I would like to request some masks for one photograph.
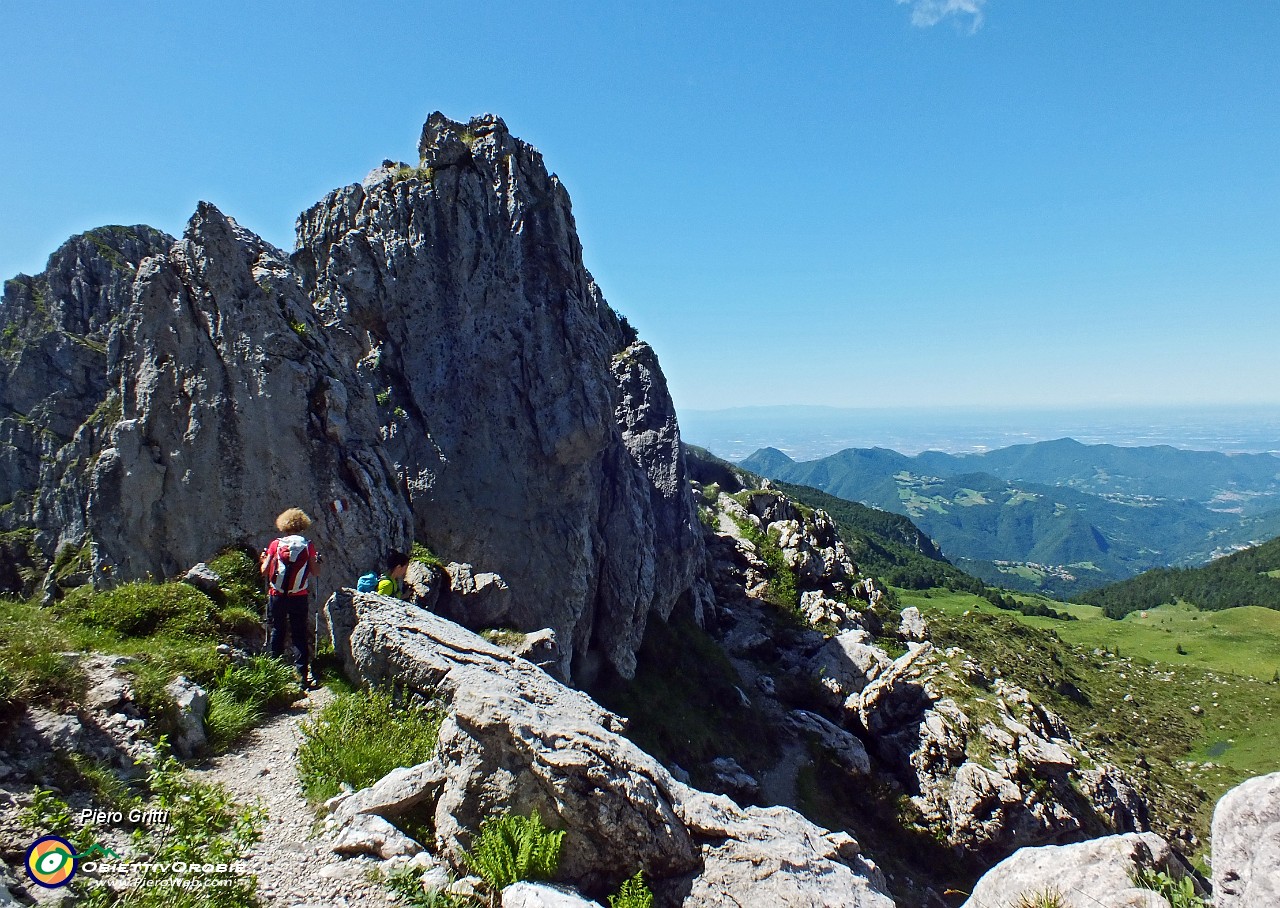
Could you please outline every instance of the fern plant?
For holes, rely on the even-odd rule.
[[[471,870],[483,879],[495,893],[520,880],[547,880],[553,876],[558,866],[565,831],[545,828],[537,811],[527,817],[509,814],[490,818],[483,822],[472,852],[463,852],[464,861]]]
[[[642,871],[638,871],[635,875],[624,882],[617,893],[608,897],[610,908],[653,908],[654,895],[645,883]]]

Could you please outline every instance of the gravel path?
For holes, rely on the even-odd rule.
[[[382,885],[366,878],[377,865],[377,861],[338,858],[319,837],[316,815],[303,796],[296,772],[296,756],[301,737],[299,726],[309,713],[330,701],[334,695],[324,688],[314,691],[292,709],[256,729],[236,751],[213,760],[191,774],[203,781],[221,783],[243,804],[260,803],[268,812],[261,839],[248,858],[256,867],[262,903],[270,908],[356,908],[363,905],[384,908],[393,901]]]

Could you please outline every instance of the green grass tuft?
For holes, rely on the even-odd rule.
[[[1022,893],[1013,904],[1013,908],[1068,908],[1065,897],[1060,890],[1055,887],[1048,887],[1042,890]]]
[[[298,774],[308,798],[313,802],[323,801],[338,793],[344,783],[358,790],[373,783],[397,767],[412,766],[425,761],[434,753],[442,712],[424,704],[396,704],[388,693],[375,690],[341,694],[311,721],[303,725],[303,742],[298,755]]]
[[[224,550],[208,562],[208,566],[220,577],[220,587],[225,600],[222,604],[226,607],[244,609],[258,616],[265,614],[266,596],[256,558],[247,551],[235,548]]]
[[[228,667],[218,678],[209,696],[209,705],[206,721],[206,731],[211,747],[216,751],[223,751],[258,724],[267,713],[288,706],[302,694],[294,677],[292,669],[282,661],[268,656],[256,656],[239,666]]]
[[[411,546],[410,555],[411,560],[420,562],[427,565],[443,568],[445,566],[445,562],[423,543],[415,541]]]
[[[492,628],[481,630],[480,636],[487,641],[497,646],[505,648],[511,648],[523,643],[527,635],[519,631],[506,628]]]
[[[205,721],[206,734],[211,747],[216,752],[221,752],[227,749],[250,729],[258,725],[263,716],[262,710],[252,701],[238,700],[229,690],[218,688],[209,693],[208,710]]]
[[[88,586],[78,588],[57,605],[57,612],[89,627],[111,631],[123,637],[141,638],[159,634],[202,638],[217,637],[223,630],[218,623],[215,603],[204,593],[185,583],[171,582],[157,584],[138,581],[127,583],[113,589],[95,592]]]

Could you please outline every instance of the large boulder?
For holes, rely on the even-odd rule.
[[[1248,780],[1225,794],[1215,808],[1212,821],[1212,852],[1213,884],[1216,908],[1266,908],[1280,904],[1280,772]]]
[[[824,693],[831,706],[839,707],[852,695],[858,694],[892,665],[893,660],[881,649],[873,645],[869,634],[862,630],[851,630],[829,638],[810,660],[809,672]]]
[[[172,701],[175,721],[174,748],[180,756],[191,757],[200,754],[208,745],[204,723],[208,713],[209,699],[207,692],[199,685],[184,676],[179,676],[167,685],[166,692]]]
[[[671,899],[677,894],[687,908],[732,904],[890,906],[879,871],[859,854],[858,844],[845,834],[825,831],[787,808],[741,808],[730,799],[701,792],[677,781],[661,764],[622,735],[624,722],[582,693],[560,684],[535,666],[440,617],[395,600],[343,591],[328,602],[337,650],[354,676],[367,683],[392,683],[449,701],[448,715],[441,727],[435,768],[414,770],[413,776],[434,798],[435,850],[457,866],[483,820],[497,813],[539,814],[546,824],[566,831],[559,879],[589,893],[610,892],[640,869]],[[403,802],[400,793],[351,796],[355,806]],[[400,792],[403,777],[378,786],[386,792]]]
[[[1033,896],[1056,894],[1060,908],[1166,908],[1169,904],[1153,892],[1135,887],[1134,878],[1142,870],[1166,872],[1178,879],[1188,874],[1188,870],[1166,841],[1153,833],[1128,833],[1067,845],[1022,848],[986,873],[974,887],[963,908],[1013,908],[1030,903]]]
[[[575,893],[551,885],[521,881],[507,887],[501,891],[501,908],[599,908],[599,903],[588,900]]]

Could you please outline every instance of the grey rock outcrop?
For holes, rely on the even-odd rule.
[[[1215,908],[1261,908],[1280,904],[1280,772],[1251,779],[1234,788],[1221,798],[1215,808],[1212,821],[1212,859]]]
[[[860,693],[881,674],[892,665],[892,661],[883,650],[870,644],[870,636],[862,629],[845,632],[830,638],[810,660],[809,671],[818,684],[828,695],[832,706],[841,706],[849,696]]]
[[[0,530],[33,528],[36,559],[47,566],[62,547],[80,550],[88,530],[89,468],[104,446],[117,407],[108,375],[108,343],[113,324],[131,304],[133,281],[140,262],[170,247],[173,238],[147,227],[104,227],[71,238],[50,257],[46,271],[35,277],[23,275],[5,282],[0,309],[0,500]],[[10,573],[6,591],[30,595],[34,587],[14,574]]]
[[[864,775],[870,772],[870,758],[862,742],[852,734],[819,715],[805,710],[792,710],[787,717],[788,725],[802,734],[811,736],[817,745],[829,751],[840,765],[850,772]]]
[[[787,808],[741,808],[728,798],[706,794],[675,780],[664,767],[621,735],[622,721],[580,692],[565,687],[534,666],[439,617],[391,599],[343,591],[326,605],[331,614],[352,616],[349,622],[334,621],[336,649],[355,676],[368,683],[395,680],[400,686],[445,698],[450,705],[438,739],[439,783],[424,783],[434,799],[435,850],[456,866],[482,820],[496,812],[538,813],[548,825],[566,830],[560,878],[588,892],[611,891],[638,869],[689,908],[736,904],[891,906],[878,870],[861,856],[856,842],[846,834],[826,832]]]
[[[911,642],[924,642],[928,637],[927,626],[918,608],[913,606],[902,609],[898,631],[901,639]]]
[[[135,281],[133,302],[112,337],[111,375],[120,395],[122,414],[93,470],[90,517],[95,572],[121,577],[171,576],[225,545],[255,545],[270,535],[276,513],[301,503],[317,522],[312,530],[326,560],[321,576],[353,577],[380,558],[385,547],[408,548],[410,518],[395,481],[394,467],[376,444],[378,426],[374,393],[348,365],[360,352],[345,333],[327,330],[297,284],[287,257],[206,203],[201,203],[183,238],[166,253],[143,261]]]
[[[448,589],[444,591],[438,611],[451,619],[477,628],[491,626],[502,621],[510,607],[510,588],[500,575],[494,572],[476,571],[472,564],[452,562],[443,571],[449,582]]]
[[[209,697],[202,687],[183,676],[179,676],[165,688],[173,703],[176,732],[174,739],[175,750],[180,756],[191,757],[203,752],[208,743],[204,725],[204,721],[208,713]]]
[[[940,653],[928,643],[912,645],[912,649],[882,672],[859,693],[849,695],[844,704],[849,721],[863,730],[870,749],[894,770],[927,821],[944,833],[952,844],[995,857],[1020,847],[1079,838],[1098,831],[1143,832],[1149,828],[1145,803],[1117,767],[1104,763],[1082,770],[1085,751],[1060,718],[1033,700],[1026,690],[998,680],[988,695],[962,704],[946,692],[964,692],[965,655],[959,650]]]
[[[0,530],[32,528],[31,542],[6,538],[0,553],[0,582],[26,593],[60,548],[79,553],[95,584],[174,575],[230,545],[261,549],[280,510],[299,504],[317,520],[311,532],[327,561],[317,579],[322,596],[417,539],[471,570],[475,588],[457,588],[469,623],[556,631],[562,676],[588,680],[606,666],[629,678],[648,616],[665,618],[682,599],[697,615],[711,603],[702,538],[688,486],[674,408],[654,352],[610,309],[584,265],[567,193],[536,152],[490,115],[461,124],[434,113],[423,128],[417,169],[389,162],[360,183],[336,190],[298,219],[298,252],[287,256],[202,202],[179,242],[148,228],[105,228],[73,239],[53,256],[44,275],[7,282],[0,318],[0,506]],[[460,601],[433,589],[433,606]]]
[[[1165,841],[1153,833],[1129,833],[1060,846],[1045,846],[1021,849],[989,871],[980,879],[962,908],[1012,908],[1035,896],[1055,893],[1062,908],[1129,908],[1135,906],[1167,907],[1169,903],[1154,892],[1135,887],[1134,878],[1141,870],[1162,871],[1179,880],[1190,872]]]

